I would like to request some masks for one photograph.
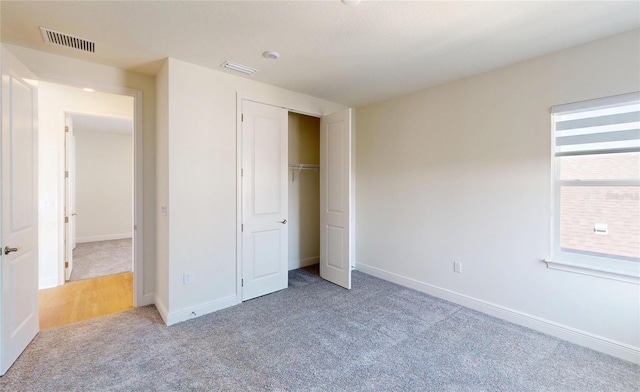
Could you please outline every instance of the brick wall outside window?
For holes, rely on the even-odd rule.
[[[560,222],[560,245],[564,250],[604,254],[640,260],[640,186],[562,186],[560,198],[561,207]],[[640,178],[640,153],[621,153],[619,154],[609,154],[561,157],[561,180],[627,180]],[[597,234],[594,230],[596,224],[607,224],[608,231],[607,235]]]

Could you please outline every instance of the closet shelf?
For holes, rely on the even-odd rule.
[[[291,163],[287,166],[291,169],[293,169],[292,180],[293,181],[295,181],[296,175],[299,175],[302,170],[316,170],[316,172],[319,168],[319,165],[315,164],[295,163]]]

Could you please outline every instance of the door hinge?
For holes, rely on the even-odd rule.
[[[69,176],[69,171],[65,171],[65,178],[68,178]]]
[[[137,225],[134,225],[134,231],[137,231]]]
[[[64,126],[66,127],[64,128],[66,133],[70,132],[69,131],[69,127],[68,126]]]
[[[244,279],[241,279],[241,287],[245,286],[244,285]]]
[[[67,261],[65,261],[65,266],[64,264],[65,269],[69,267],[69,262]]]
[[[241,117],[241,122],[245,121],[244,120],[244,115],[242,112]]]
[[[244,171],[245,170],[241,169],[241,177],[245,176],[244,175]]]
[[[65,223],[68,223],[69,222],[69,218],[67,217],[65,217]]]
[[[245,225],[241,224],[241,232],[243,232],[243,226]]]

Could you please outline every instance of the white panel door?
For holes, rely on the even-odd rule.
[[[4,374],[39,331],[38,302],[37,209],[37,90],[35,78],[17,59],[2,48],[2,106],[1,165],[1,217],[0,246],[1,272],[0,374]]]
[[[242,265],[242,300],[246,300],[284,289],[288,287],[288,233],[286,217],[288,210],[288,112],[281,108],[249,101],[242,101]]]
[[[71,276],[73,268],[73,251],[76,246],[76,188],[75,184],[76,176],[76,142],[75,135],[73,131],[73,122],[71,117],[67,114],[65,117],[65,207],[65,280],[69,280]]]
[[[350,232],[351,196],[351,109],[347,109],[322,117],[320,123],[320,222],[321,226],[320,237],[320,274],[322,278],[348,289],[351,289],[351,262],[350,257],[352,244]]]

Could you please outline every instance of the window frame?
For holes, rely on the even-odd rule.
[[[573,111],[580,111],[609,104],[613,105],[618,103],[632,101],[640,99],[640,92],[621,95],[585,101],[552,107],[550,116],[551,128],[551,224],[551,258],[544,260],[549,268],[631,283],[640,284],[640,262],[632,261],[610,257],[563,251],[560,246],[561,192],[562,186],[632,186],[640,184],[640,180],[561,180],[560,162],[561,156],[556,156],[556,125],[555,114],[566,113]],[[583,155],[596,155],[596,153]]]

